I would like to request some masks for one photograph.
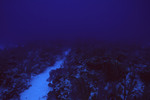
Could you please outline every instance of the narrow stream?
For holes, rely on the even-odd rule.
[[[20,94],[20,99],[23,100],[45,100],[47,99],[47,95],[50,90],[50,87],[48,85],[49,82],[47,80],[49,77],[49,72],[53,70],[55,70],[59,68],[60,68],[63,63],[65,59],[61,59],[63,60],[56,61],[55,65],[48,68],[42,73],[38,75],[33,77],[31,81],[31,87],[23,92],[23,93]],[[67,51],[63,54],[67,55],[69,52],[70,51]]]

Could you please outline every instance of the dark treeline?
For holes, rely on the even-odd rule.
[[[19,99],[19,94],[25,90],[25,89],[29,88],[30,84],[30,80],[32,76],[36,75],[44,71],[47,67],[52,66],[55,62],[56,60],[60,59],[61,56],[63,51],[66,49],[62,48],[62,45],[55,42],[47,43],[47,44],[43,42],[39,42],[35,41],[37,42],[32,42],[20,45],[8,45],[2,50],[0,50],[0,92],[0,99],[5,100],[16,99],[14,100]]]
[[[144,100],[149,100],[150,97],[148,96],[150,87],[149,85],[150,81],[148,78],[150,74],[149,68],[150,64],[149,62],[150,56],[150,52],[149,54],[150,47],[148,43],[147,44],[140,42],[117,42],[119,41],[108,42],[96,39],[85,39],[78,38],[74,39],[46,40],[40,40],[30,42],[15,44],[8,45],[0,50],[0,85],[1,87],[0,92],[1,94],[0,99],[8,100],[11,99],[19,99],[19,94],[26,89],[30,87],[30,81],[31,77],[40,73],[44,71],[48,66],[52,66],[55,62],[62,57],[62,52],[68,49],[71,49],[71,51],[67,57],[65,62],[62,68],[51,72],[51,78],[48,80],[54,82],[48,86],[53,87],[53,91],[49,93],[48,100],[64,100],[68,99],[75,100],[98,100],[103,99],[108,100],[113,99],[122,100],[139,99],[144,98]],[[81,95],[75,95],[79,93]]]
[[[150,77],[150,61],[149,63],[150,55],[150,46],[143,46],[142,44],[130,43],[131,44],[123,43],[110,43],[94,41],[93,42],[89,41],[88,42],[86,41],[82,42],[80,41],[79,43],[75,43],[72,47],[71,51],[67,57],[62,69],[61,68],[51,72],[50,75],[51,76],[49,80],[50,82],[48,86],[53,87],[53,91],[49,92],[49,95],[48,100],[144,100],[149,100],[150,98],[149,93],[150,87],[149,82],[150,84],[150,79],[147,77]]]

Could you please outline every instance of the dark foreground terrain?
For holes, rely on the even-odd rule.
[[[0,50],[0,100],[19,100],[20,96],[19,98],[20,93],[29,88],[30,87],[30,83],[32,76],[38,75],[38,74],[43,72],[46,68],[53,65],[58,58],[59,60],[60,55],[61,55],[63,51],[61,47],[56,46],[56,44],[46,45],[39,45],[41,44],[36,45],[35,43],[31,44],[27,44],[27,45],[8,47],[2,50]],[[59,57],[58,56],[59,54]]]
[[[71,50],[69,54],[67,55],[64,63],[60,69],[55,70],[51,71],[49,80],[49,86],[54,89],[48,93],[48,100],[150,100],[150,46],[132,45],[118,45],[94,43],[81,43],[79,44],[75,44],[69,47]],[[0,100],[19,100],[19,94],[26,89],[30,87],[30,81],[31,77],[40,73],[44,71],[48,66],[52,66],[59,57],[61,57],[63,51],[67,49],[61,45],[51,45],[47,46],[47,45],[38,46],[29,44],[31,45],[20,46],[3,49],[5,50],[0,50]]]
[[[72,48],[71,51],[67,57],[62,69],[58,69],[50,73],[51,76],[49,86],[53,87],[53,91],[49,92],[48,96],[49,94],[48,100],[150,100],[150,47],[134,45],[113,45],[85,44],[81,44],[83,45],[78,45]]]

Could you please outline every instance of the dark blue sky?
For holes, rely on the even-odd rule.
[[[134,40],[141,41],[148,40],[150,35],[150,9],[148,0],[91,0],[1,0],[0,3],[0,28],[1,26],[0,35],[0,42],[28,41],[33,39],[57,39],[58,37],[63,38],[70,38],[72,39],[76,37],[87,38],[91,37],[100,39],[105,40]]]

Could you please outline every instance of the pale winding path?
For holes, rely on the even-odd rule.
[[[38,75],[33,77],[31,81],[31,85],[33,85],[28,89],[24,91],[24,92],[20,94],[20,99],[23,100],[45,100],[47,99],[47,95],[50,90],[50,87],[48,85],[49,82],[47,80],[49,77],[49,73],[51,70],[55,70],[59,68],[60,68],[64,61],[64,59],[57,61],[54,66],[48,68],[42,73]],[[69,52],[69,50],[65,52],[65,54],[66,56]]]

